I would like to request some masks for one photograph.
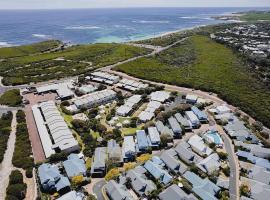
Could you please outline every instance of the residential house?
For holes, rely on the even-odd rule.
[[[86,176],[86,168],[84,160],[79,158],[80,157],[76,154],[71,154],[68,156],[68,160],[64,161],[63,164],[64,167],[67,174],[69,178],[71,178],[75,176],[81,175]]]
[[[208,121],[208,118],[205,112],[202,111],[195,106],[192,106],[191,109],[193,113],[194,111],[194,113],[198,118],[200,121],[200,122],[204,122],[203,123]]]
[[[111,180],[105,185],[105,189],[106,193],[111,200],[134,200],[134,199],[130,193],[124,185],[120,184],[113,180]]]
[[[92,177],[103,177],[105,174],[106,168],[107,152],[107,148],[105,147],[99,147],[95,149],[95,151],[91,167],[91,173]]]
[[[136,153],[136,147],[133,136],[125,136],[124,139],[122,147],[122,156],[124,160],[124,162],[126,162],[134,160]]]
[[[174,184],[172,185],[159,194],[159,199],[162,200],[197,200],[197,198],[192,194],[188,194],[185,192],[178,186]]]
[[[202,138],[200,136],[196,135],[192,136],[188,141],[188,144],[190,144],[193,150],[194,151],[200,155],[201,156],[208,156],[212,153],[212,149],[205,145],[205,143],[204,143]]]
[[[170,126],[173,131],[174,135],[174,137],[179,138],[182,136],[182,129],[178,122],[177,121],[174,117],[170,117],[168,120]]]
[[[148,130],[148,139],[149,143],[152,148],[158,148],[160,144],[161,141],[159,133],[156,127],[149,127]]]
[[[179,143],[175,148],[175,150],[182,161],[183,160],[185,163],[190,164],[195,163],[195,164],[200,162],[203,159],[200,156],[193,152],[189,144],[183,141],[184,142]]]
[[[136,151],[139,152],[146,152],[148,151],[150,146],[148,142],[148,140],[146,134],[144,130],[137,130],[136,133]]]

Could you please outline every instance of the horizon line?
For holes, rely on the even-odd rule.
[[[75,8],[77,7],[73,8],[0,8],[0,10],[74,10],[91,9],[125,9],[150,8],[261,8],[270,9],[270,5],[268,6],[197,6],[199,7],[193,6],[186,6],[182,7],[176,6],[178,7],[167,6],[169,7],[163,6],[156,6],[158,7],[153,6],[149,6],[127,7],[97,7],[79,8],[81,7]]]

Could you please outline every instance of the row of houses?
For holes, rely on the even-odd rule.
[[[130,115],[133,110],[135,109],[142,99],[142,96],[140,95],[134,95],[130,97],[125,101],[125,104],[117,108],[116,113],[118,116],[122,116],[124,117]]]
[[[74,113],[83,108],[90,108],[94,106],[96,106],[107,103],[117,98],[117,95],[115,91],[109,89],[105,89],[105,90],[95,92],[85,95],[81,97],[77,97],[71,100],[72,104],[69,106],[65,108],[68,110]]]
[[[79,145],[77,141],[74,137],[71,130],[68,127],[53,101],[49,101],[47,102],[43,102],[39,104],[32,106],[32,110],[36,125],[38,132],[46,158],[50,157],[50,156],[56,152],[65,152],[70,153],[75,151],[79,151],[80,149]]]

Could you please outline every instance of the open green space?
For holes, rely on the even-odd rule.
[[[61,42],[56,40],[49,40],[51,41],[46,41],[33,44],[29,45],[18,46],[14,47],[8,47],[0,48],[0,59],[4,59],[8,58],[24,56],[32,54],[41,53],[57,47],[61,44]]]
[[[18,106],[22,104],[22,96],[20,95],[20,91],[17,89],[11,89],[13,90],[9,90],[4,93],[0,96],[0,104],[4,105],[13,106]]]
[[[155,56],[141,59],[118,66],[116,70],[122,71],[128,74],[144,79],[198,89],[215,92],[223,99],[232,104],[239,107],[243,110],[269,127],[270,127],[270,100],[270,92],[263,83],[257,80],[249,69],[235,53],[230,49],[221,44],[215,42],[205,36],[199,35],[192,36],[182,44],[173,47]]]
[[[240,16],[239,19],[243,21],[253,22],[258,21],[270,21],[270,12],[268,11],[263,12],[263,11],[258,12],[252,11],[254,12],[248,12]]]
[[[55,52],[50,52],[34,55],[29,55],[2,60],[0,64],[0,76],[4,77],[2,81],[4,85],[13,85],[24,84],[32,82],[37,82],[44,81],[82,74],[93,70],[94,69],[119,62],[136,56],[145,54],[150,52],[150,50],[143,48],[122,44],[116,44],[100,44],[80,45],[74,46]],[[1,50],[0,55],[1,57]]]

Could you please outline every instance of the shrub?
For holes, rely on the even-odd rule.
[[[120,175],[120,172],[118,168],[114,168],[112,169],[106,174],[105,179],[107,181],[114,179]]]
[[[23,183],[23,176],[19,170],[16,170],[12,171],[9,177],[9,184],[19,184]]]
[[[6,91],[3,95],[0,96],[0,104],[11,106],[18,106],[22,104],[22,98],[20,94],[20,91],[17,89],[14,89]]]
[[[17,184],[9,185],[7,189],[7,194],[11,196],[13,196],[21,200],[25,198],[26,190],[27,187],[25,183],[21,184]]]

